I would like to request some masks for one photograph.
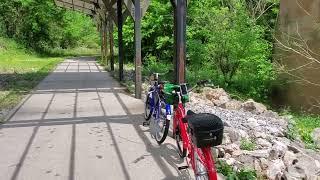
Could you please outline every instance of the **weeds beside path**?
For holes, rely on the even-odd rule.
[[[20,102],[22,98],[26,95],[45,77],[49,74],[56,65],[62,61],[62,57],[57,58],[47,57],[43,57],[30,53],[26,52],[26,50],[18,46],[15,42],[9,41],[5,39],[0,39],[0,47],[2,47],[0,50],[0,123],[9,111]]]

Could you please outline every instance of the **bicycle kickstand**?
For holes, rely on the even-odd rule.
[[[145,121],[144,123],[143,121],[143,126],[146,127],[150,125],[150,121]]]
[[[182,166],[178,167],[179,172],[180,171],[186,169],[190,168],[188,167],[190,166]]]

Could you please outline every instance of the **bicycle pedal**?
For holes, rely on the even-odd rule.
[[[143,122],[143,126],[145,126],[145,127],[150,125],[150,122],[146,121],[148,122]]]
[[[178,167],[179,172],[181,170],[188,169],[190,167],[188,166],[182,166]]]

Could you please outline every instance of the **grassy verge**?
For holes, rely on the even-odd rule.
[[[226,162],[220,160],[220,161],[217,162],[217,171],[222,174],[229,180],[251,180],[262,179],[260,178],[259,178],[257,173],[255,170],[251,169],[242,169],[238,171],[234,171],[232,166],[227,164]]]
[[[43,78],[47,76],[58,63],[62,61],[62,57],[57,58],[49,57],[43,57],[28,51],[14,42],[14,41],[3,38],[0,37],[0,117],[4,117],[7,111],[8,111],[20,102],[23,97],[30,92],[30,90],[36,86]]]
[[[314,149],[320,149],[319,145],[316,145],[314,141],[313,142],[312,134],[313,130],[317,128],[320,128],[320,116],[318,115],[298,114],[290,114],[293,118],[289,124],[288,133],[287,133],[289,138],[293,140],[294,139],[301,139],[305,144],[307,148]]]
[[[57,48],[49,50],[48,50],[47,54],[53,57],[62,57],[85,56],[96,56],[100,54],[100,50],[98,49],[83,47],[76,47],[78,48],[68,49],[61,49]]]

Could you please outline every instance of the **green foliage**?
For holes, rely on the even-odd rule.
[[[192,84],[201,79],[210,79],[214,84],[222,87],[235,94],[260,100],[266,100],[270,94],[271,84],[275,79],[276,75],[271,62],[273,43],[272,35],[276,22],[279,6],[279,0],[264,0],[260,3],[252,0],[194,0],[188,2],[187,31],[187,77],[188,83]],[[79,13],[62,9],[56,7],[53,0],[15,0],[0,2],[0,35],[4,35],[15,39],[26,47],[31,48],[39,52],[56,55],[74,54],[66,53],[64,49],[74,49],[82,51],[82,54],[94,54],[98,52],[99,39],[94,23],[90,18]],[[170,81],[173,76],[172,72],[173,68],[172,62],[174,54],[173,39],[173,9],[169,0],[153,0],[146,14],[142,20],[142,57],[144,68],[143,74],[147,75],[153,72],[166,73],[165,77]],[[125,55],[125,62],[132,63],[134,58],[134,23],[132,18],[128,18],[123,27],[123,32]],[[259,13],[252,10],[259,5],[268,8]],[[117,45],[117,31],[114,31],[115,45]],[[96,49],[92,51],[86,49]]]
[[[153,0],[148,10],[146,16],[142,20],[142,57],[154,57],[159,60],[163,63],[169,63],[173,58],[173,22],[172,7],[170,1],[162,0]],[[126,49],[126,54],[125,54],[127,61],[132,61],[134,56],[134,23],[132,19],[133,18],[129,18],[123,27],[123,33],[124,49]],[[115,39],[117,39],[118,35],[116,31],[114,34]],[[143,63],[147,63],[148,58],[144,58]]]
[[[13,38],[20,43],[25,45],[27,47],[43,53],[53,48],[74,48],[80,46],[84,46],[92,48],[98,48],[98,38],[96,29],[92,20],[88,17],[75,12],[67,11],[57,7],[52,0],[16,0],[12,1],[0,2],[0,34]]]
[[[146,65],[144,69],[143,70],[143,75],[147,76],[151,75],[151,74],[156,72],[162,74],[166,74],[172,69],[172,65],[166,63],[162,63],[154,56],[150,55],[145,58],[146,59]]]
[[[255,150],[256,146],[255,142],[250,139],[241,139],[240,144],[240,149],[245,150],[251,151]]]
[[[248,169],[241,169],[240,171],[236,172],[233,170],[232,166],[229,165],[225,162],[220,160],[217,164],[217,171],[225,176],[229,180],[253,180],[257,179],[257,174],[254,170]]]
[[[296,122],[294,120],[290,120],[288,123],[288,128],[286,133],[286,137],[290,139],[291,140],[295,140],[298,136],[299,138],[299,131],[296,125]]]
[[[320,128],[320,116],[315,115],[299,114],[293,114],[289,112],[284,112],[284,115],[290,116],[294,117],[289,121],[288,126],[288,128],[286,136],[291,140],[300,139],[304,142],[307,148],[314,149],[320,149],[314,142],[311,134],[315,128]]]
[[[275,75],[270,59],[271,51],[270,44],[263,38],[265,28],[256,24],[250,17],[244,5],[243,1],[228,1],[228,5],[224,5],[219,1],[202,1],[198,0],[190,2],[190,13],[188,35],[190,40],[188,45],[190,70],[202,74],[211,74],[211,79],[215,79],[216,83],[230,90],[235,90],[249,96],[259,99],[265,99],[268,94],[268,88]]]
[[[24,94],[25,95],[41,81],[58,63],[62,61],[62,58],[53,58],[43,57],[36,55],[36,54],[26,50],[24,47],[18,44],[11,40],[0,37],[0,102],[0,110],[13,108],[22,98]]]
[[[319,128],[320,126],[320,118],[319,116],[305,115],[301,115],[299,116],[295,116],[294,119],[296,123],[296,126],[301,137],[304,142],[308,144],[314,144],[314,142],[311,136],[312,131],[316,128]]]
[[[261,101],[265,101],[270,93],[272,84],[276,77],[271,60],[273,44],[272,35],[276,22],[279,6],[279,0],[263,0],[260,2],[249,0],[193,0],[188,3],[187,30],[187,80],[189,84],[193,84],[200,79],[210,79],[214,84],[222,87],[233,93],[238,94],[243,97],[249,97]],[[148,75],[151,71],[158,72],[166,71],[173,67],[172,62],[174,54],[173,39],[173,11],[170,1],[158,0],[153,0],[146,15],[142,20],[142,51],[143,63],[145,68],[144,75]],[[133,20],[130,18],[125,24],[123,29],[124,45],[126,50],[125,57],[125,62],[133,62],[134,56],[134,41]],[[255,7],[263,11],[254,12]],[[117,31],[113,34],[117,40]],[[168,78],[171,73],[167,73]]]

